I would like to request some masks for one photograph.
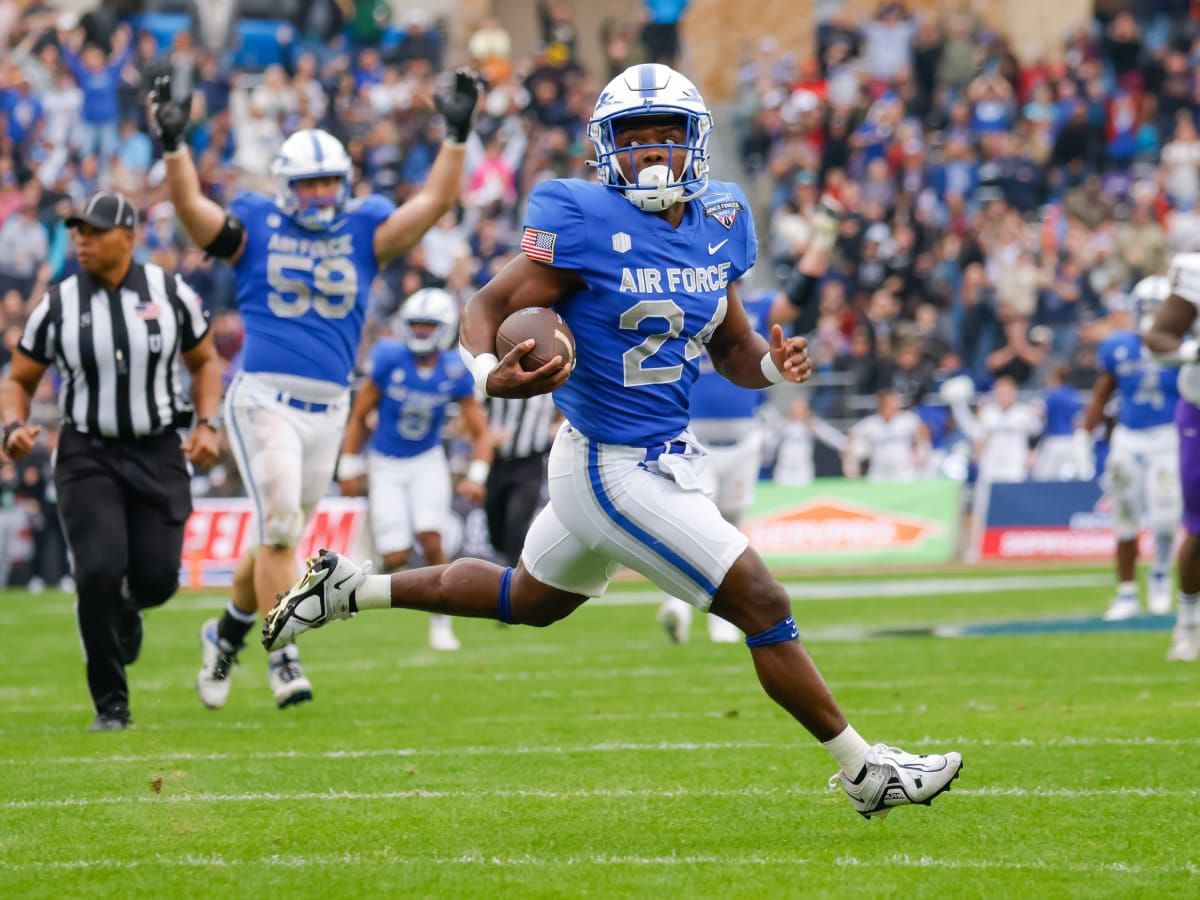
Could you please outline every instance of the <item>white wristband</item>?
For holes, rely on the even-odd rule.
[[[1193,363],[1200,360],[1200,340],[1193,338],[1189,338],[1181,343],[1178,349],[1178,356],[1181,361],[1185,363]]]
[[[490,470],[490,464],[484,460],[478,459],[473,459],[469,465],[466,475],[467,480],[479,485],[483,485],[487,480]]]
[[[483,353],[475,356],[460,342],[459,352],[464,363],[473,376],[477,388],[484,397],[490,396],[487,391],[486,386],[488,376],[499,364],[499,358],[493,353]]]
[[[337,476],[339,480],[344,480],[358,478],[366,473],[366,465],[363,456],[356,454],[345,454],[340,457],[337,467]]]
[[[777,384],[782,383],[785,379],[784,375],[779,369],[774,362],[769,351],[763,355],[760,365],[761,371],[764,377],[772,384]]]

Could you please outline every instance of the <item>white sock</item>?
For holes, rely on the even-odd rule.
[[[1200,607],[1198,603],[1200,599],[1200,593],[1188,594],[1181,591],[1179,595],[1179,600],[1177,616],[1177,623],[1184,625],[1195,625],[1200,624]]]
[[[386,609],[391,607],[391,575],[387,574],[367,575],[364,582],[357,590],[355,596],[356,604],[359,610],[374,609]]]
[[[1163,532],[1155,532],[1155,556],[1152,568],[1152,573],[1160,575],[1166,573],[1169,568],[1175,536],[1174,530]]]
[[[1127,581],[1118,583],[1118,597],[1124,599],[1131,599],[1136,601],[1138,596],[1138,589],[1136,581]]]
[[[821,743],[823,747],[833,756],[839,765],[843,774],[850,779],[856,779],[864,767],[866,757],[870,746],[856,731],[852,726],[848,725],[843,731],[831,740]]]

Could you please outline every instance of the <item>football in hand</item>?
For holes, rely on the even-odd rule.
[[[530,307],[513,312],[502,323],[496,335],[496,353],[502,359],[514,346],[531,339],[535,341],[534,347],[521,360],[524,371],[534,371],[549,362],[556,356],[562,356],[569,369],[575,365],[575,342],[572,332],[563,318],[552,309],[540,307]]]

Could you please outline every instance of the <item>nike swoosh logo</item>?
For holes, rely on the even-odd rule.
[[[334,232],[339,230],[347,224],[347,220],[344,219],[330,226],[329,231]]]
[[[339,582],[335,582],[334,585],[335,589],[340,590],[342,589],[343,585],[353,578],[354,578],[354,574],[351,574]]]
[[[716,244],[708,244],[708,254],[711,255],[715,254],[722,247],[728,242],[728,238]]]

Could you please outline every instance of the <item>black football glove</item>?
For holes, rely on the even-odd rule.
[[[166,152],[172,152],[177,150],[190,122],[192,94],[180,100],[173,100],[172,95],[171,75],[163,75],[156,78],[150,92],[151,127],[159,136]]]
[[[434,102],[437,110],[445,119],[449,134],[454,141],[461,143],[466,141],[470,131],[473,114],[481,91],[481,82],[473,72],[464,69],[456,71],[452,88],[440,90],[434,95]]]

